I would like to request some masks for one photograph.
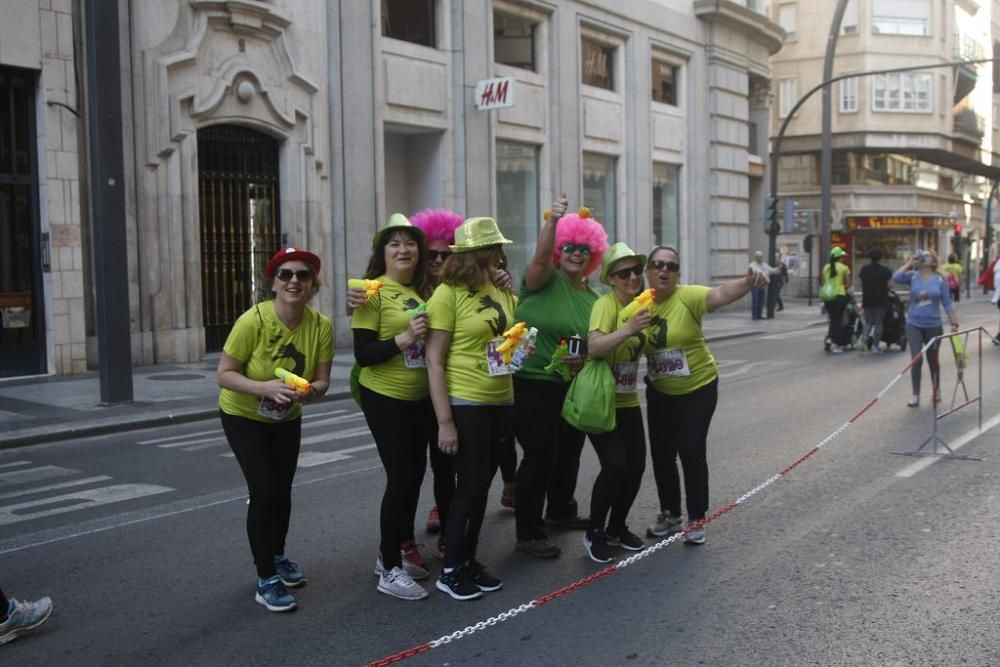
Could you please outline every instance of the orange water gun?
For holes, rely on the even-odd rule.
[[[502,360],[504,364],[510,364],[515,350],[519,347],[522,338],[527,332],[527,327],[526,322],[518,322],[502,334],[505,339],[495,350],[501,354]]]
[[[276,376],[286,384],[294,388],[299,394],[308,394],[312,392],[312,386],[310,382],[286,369],[281,368],[277,368],[274,372]]]
[[[653,304],[655,297],[655,288],[648,288],[639,294],[628,304],[623,308],[622,313],[623,318],[627,319],[631,317],[639,311],[643,309],[647,309]]]
[[[348,279],[348,288],[357,288],[364,289],[366,293],[366,298],[369,299],[376,294],[383,288],[383,284],[381,281],[370,279]]]

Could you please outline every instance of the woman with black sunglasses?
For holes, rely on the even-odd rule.
[[[249,493],[246,528],[258,576],[255,600],[273,612],[294,610],[297,603],[286,587],[302,586],[307,580],[296,564],[285,556],[285,542],[290,519],[292,482],[296,471],[301,438],[301,403],[326,393],[329,387],[333,353],[331,320],[306,305],[319,288],[320,259],[312,252],[288,247],[276,253],[264,267],[264,277],[271,281],[274,298],[255,305],[239,317],[226,340],[217,369],[217,382],[222,389],[218,400],[224,432],[246,479]],[[276,378],[278,369],[288,370],[311,383],[303,392]]]
[[[676,464],[679,455],[684,476],[688,522],[685,528],[685,543],[699,545],[705,542],[704,520],[709,504],[707,457],[707,436],[718,398],[718,366],[704,338],[702,319],[706,315],[745,296],[751,288],[766,285],[767,276],[749,266],[745,276],[714,287],[681,284],[679,251],[669,246],[656,246],[650,253],[645,274],[650,286],[655,289],[655,299],[650,311],[650,322],[646,330],[647,375],[647,414],[651,455],[661,511],[648,530],[648,535],[660,537],[682,530],[680,482]]]
[[[561,374],[544,370],[560,340],[585,336],[589,326],[590,312],[598,296],[585,279],[597,269],[608,246],[606,232],[585,208],[578,214],[565,215],[567,204],[564,195],[555,202],[541,230],[534,254],[522,280],[519,305],[514,318],[538,329],[535,353],[514,377],[514,429],[524,453],[516,478],[515,505],[517,549],[539,558],[554,558],[560,554],[560,548],[549,540],[543,520],[543,509],[547,502],[546,518],[555,525],[586,530],[588,522],[578,516],[574,495],[584,434],[568,425],[560,416],[568,385]],[[565,358],[572,371],[579,370],[584,359],[581,354]]]

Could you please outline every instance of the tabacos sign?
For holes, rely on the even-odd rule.
[[[498,78],[482,80],[477,83],[475,94],[475,105],[478,110],[486,110],[513,107],[515,103],[515,87],[516,81],[511,77]]]

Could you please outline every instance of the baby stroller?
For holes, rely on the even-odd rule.
[[[890,289],[888,303],[882,329],[881,341],[887,344],[887,351],[893,345],[898,345],[901,351],[906,349],[907,343],[905,331],[906,309],[904,304],[895,291]]]
[[[852,294],[848,293],[848,302],[844,312],[841,334],[840,336],[843,349],[853,350],[861,337],[863,333],[864,325],[859,313],[857,302]],[[828,335],[824,341],[824,349],[827,353],[831,351],[832,343]]]

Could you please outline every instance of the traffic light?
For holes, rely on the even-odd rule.
[[[779,231],[778,222],[778,214],[777,207],[778,201],[777,197],[772,196],[768,196],[766,200],[765,219],[765,231],[769,234],[775,234]]]

